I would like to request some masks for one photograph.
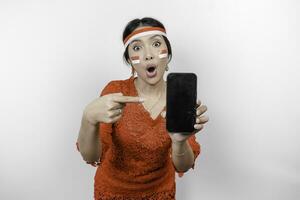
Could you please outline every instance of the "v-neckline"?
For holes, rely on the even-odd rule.
[[[163,107],[163,108],[156,117],[154,120],[151,116],[151,113],[146,109],[142,103],[138,103],[137,105],[141,108],[142,112],[145,113],[146,117],[147,115],[147,119],[148,117],[153,124],[154,124],[162,118],[161,113],[165,110],[166,106]],[[135,96],[139,96],[138,93],[137,89],[135,85],[134,80],[138,77],[131,77],[131,82],[133,89],[134,94]]]

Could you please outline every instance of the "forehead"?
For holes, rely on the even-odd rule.
[[[145,42],[152,39],[157,38],[161,38],[162,40],[162,36],[161,35],[153,34],[149,34],[151,35],[142,36],[137,38],[130,43],[132,43],[136,41],[140,41]],[[150,28],[152,26],[140,26],[142,27],[138,27],[133,31],[135,31],[146,28]]]
[[[151,35],[147,35],[139,37],[132,41],[131,43],[138,42],[145,42],[150,41],[154,39],[163,39],[162,36],[163,35],[155,34],[149,34]]]

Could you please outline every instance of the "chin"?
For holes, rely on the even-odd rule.
[[[152,78],[150,78],[146,77],[146,82],[150,84],[150,85],[154,85],[161,81],[162,78],[163,80],[163,76],[161,75],[157,75],[156,77]]]

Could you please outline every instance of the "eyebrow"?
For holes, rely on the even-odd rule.
[[[157,34],[152,36],[148,39],[152,39],[158,36],[160,39],[161,37],[161,36]]]
[[[160,39],[161,37],[161,36],[157,34],[152,36],[148,39],[152,39],[158,36]],[[133,40],[131,43],[137,42],[141,42],[141,40],[137,39]]]

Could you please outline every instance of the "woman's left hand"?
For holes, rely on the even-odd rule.
[[[196,116],[196,123],[193,128],[197,129],[190,134],[174,133],[170,133],[168,132],[172,142],[180,142],[180,143],[185,141],[190,137],[198,132],[204,128],[204,124],[208,122],[209,118],[208,117],[203,115],[207,110],[207,106],[205,105],[201,105],[201,101],[198,99],[197,103]],[[166,116],[166,111],[163,111],[161,114],[164,119]]]

